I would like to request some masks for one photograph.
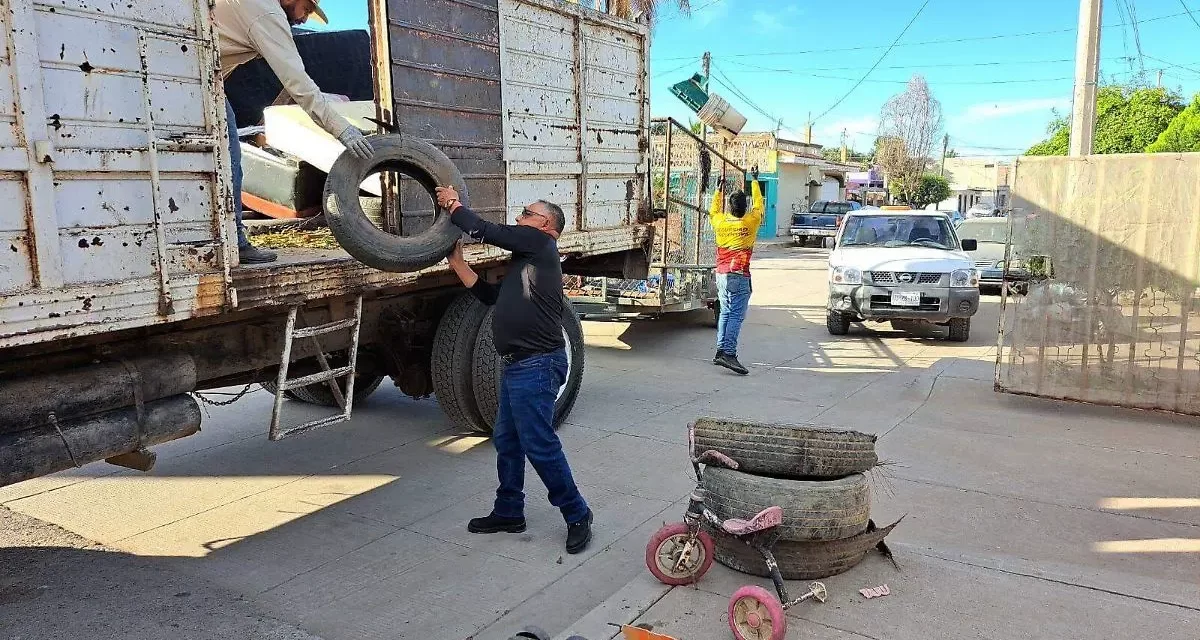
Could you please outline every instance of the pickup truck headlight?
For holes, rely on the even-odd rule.
[[[831,283],[842,284],[858,285],[862,284],[862,273],[860,269],[849,267],[832,267],[830,275]]]
[[[978,271],[971,269],[960,269],[952,272],[950,282],[951,287],[960,288],[964,288],[977,287],[979,283],[979,276]]]

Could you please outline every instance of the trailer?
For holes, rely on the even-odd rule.
[[[115,4],[90,0],[9,0],[0,18],[7,41],[0,51],[0,194],[8,204],[0,216],[0,486],[103,459],[145,471],[155,462],[151,446],[197,432],[202,421],[197,399],[205,389],[265,383],[278,394],[274,412],[262,420],[272,440],[346,420],[357,402],[387,378],[413,398],[434,396],[459,426],[488,432],[495,379],[472,373],[499,362],[483,336],[487,310],[468,297],[444,262],[413,273],[389,273],[366,267],[341,250],[288,250],[269,265],[237,266],[222,84],[208,0],[133,0]],[[378,120],[433,143],[454,161],[466,179],[472,208],[495,222],[513,221],[527,203],[543,198],[562,205],[568,229],[559,242],[565,272],[584,277],[646,278],[654,234],[647,193],[649,142],[646,25],[557,0],[368,0]],[[400,177],[386,191],[382,228],[407,236],[430,224],[431,196]],[[563,420],[580,389],[584,350],[577,316],[563,319],[573,358],[556,416]],[[466,258],[487,279],[502,277],[508,260],[503,251],[472,244]],[[329,405],[330,417],[298,425],[286,420],[290,401]]]

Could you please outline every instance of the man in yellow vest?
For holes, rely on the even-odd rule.
[[[714,231],[717,250],[717,271],[719,314],[717,332],[717,350],[713,363],[742,375],[748,374],[748,369],[740,363],[737,357],[737,347],[740,330],[745,319],[752,291],[750,264],[758,230],[762,222],[765,208],[758,177],[758,169],[756,165],[752,170],[751,192],[750,197],[740,189],[728,194],[728,212],[723,210],[725,200],[720,187],[714,192],[710,210],[710,222]]]

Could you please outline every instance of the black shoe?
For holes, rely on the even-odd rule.
[[[735,355],[720,352],[714,360],[715,364],[722,366],[741,375],[746,375],[749,373],[748,369],[741,364]]]
[[[720,365],[721,358],[726,354],[721,350],[717,350],[717,351],[713,359],[713,365]]]
[[[468,526],[468,531],[472,533],[482,534],[505,533],[521,533],[526,531],[526,520],[523,518],[510,518],[497,516],[494,513],[482,518],[475,518],[469,521]]]
[[[569,554],[577,554],[583,551],[587,546],[592,536],[591,527],[593,520],[593,513],[589,510],[582,521],[568,525],[567,530],[566,549]]]
[[[279,258],[276,252],[256,247],[252,245],[248,245],[244,247],[239,247],[239,264],[261,264],[274,262]]]

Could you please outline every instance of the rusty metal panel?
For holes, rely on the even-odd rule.
[[[1076,158],[1022,158],[1016,163],[1008,250],[1010,271],[1020,262],[1034,277],[1027,296],[1007,299],[1003,306],[995,387],[1001,391],[1114,405],[1200,414],[1200,205],[1200,154],[1143,154]]]
[[[505,173],[502,135],[499,16],[495,0],[387,0],[388,43],[391,73],[390,86],[395,116],[402,131],[429,141],[446,153],[465,176],[471,207],[487,219],[502,221],[505,201]],[[417,219],[417,227],[402,224],[402,232],[416,231],[432,217],[432,203],[417,185],[402,180],[400,202],[402,217]]]
[[[603,229],[636,223],[638,208],[646,198],[648,104],[647,81],[648,34],[644,25],[616,18],[580,5],[547,0],[500,0],[504,114],[504,139],[509,172],[508,218],[511,222],[527,203],[542,198],[559,204],[567,215],[567,231]]]
[[[223,104],[208,1],[9,0],[0,16],[7,38],[0,57],[0,198],[25,205],[0,209],[0,241],[6,250],[0,263],[0,347],[173,321],[218,312],[230,305],[227,293],[231,202]]]

